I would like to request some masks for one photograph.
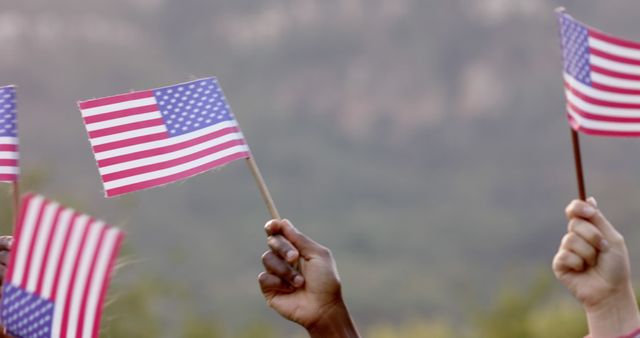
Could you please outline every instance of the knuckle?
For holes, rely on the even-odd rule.
[[[271,258],[271,256],[274,254],[270,251],[266,251],[261,257],[261,259],[263,263],[267,263]]]
[[[577,202],[578,201],[574,200],[570,202],[565,209],[565,215],[567,218],[571,218],[572,211],[575,209],[575,206]]]
[[[562,265],[564,265],[568,259],[567,256],[567,252],[564,250],[560,250],[556,255],[554,259],[553,264],[557,266]]]
[[[267,239],[267,245],[270,247],[276,247],[278,245],[278,241],[276,237],[274,236],[269,236]]]
[[[285,273],[287,277],[287,279],[292,281],[299,273],[295,270],[292,268],[286,265],[285,270],[286,268]]]
[[[573,233],[568,233],[564,235],[561,241],[561,247],[564,248],[570,247],[573,240]]]
[[[322,246],[321,245],[318,249],[318,252],[321,257],[326,258],[332,258],[332,254],[331,250],[326,247]]]
[[[560,257],[559,259],[560,252],[559,254],[558,252],[552,261],[551,266],[553,271],[559,271],[561,267]]]
[[[592,243],[598,243],[603,239],[601,235],[597,232],[594,231],[587,234],[587,236],[588,240]]]
[[[619,233],[616,233],[616,234],[612,236],[612,242],[616,244],[620,245],[625,243],[625,239],[623,235]]]

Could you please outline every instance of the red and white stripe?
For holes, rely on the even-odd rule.
[[[54,302],[53,326],[51,336],[64,338],[87,337],[98,337],[102,308],[114,263],[124,236],[123,232],[58,204],[37,195],[28,195],[23,199],[20,220],[16,233],[6,280],[10,283]]]
[[[589,27],[588,43],[590,48],[591,86],[584,85],[565,72],[564,77],[568,117],[574,129],[593,135],[628,137],[640,137],[640,43],[633,42],[610,36]]]
[[[152,91],[142,91],[83,102],[79,104],[102,179],[107,197],[110,197],[174,182],[223,165],[235,160],[250,157],[250,152],[236,121],[226,121],[183,135],[170,137],[167,129]]]
[[[19,172],[19,162],[18,141],[18,137],[0,137],[0,182],[15,182],[18,180]]]

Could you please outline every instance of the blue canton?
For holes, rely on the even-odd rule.
[[[590,51],[588,44],[589,33],[587,28],[580,23],[576,21],[568,15],[562,14],[559,18],[560,22],[561,36],[564,65],[564,71],[585,85],[591,85],[591,70],[589,61]]]
[[[3,286],[2,308],[1,312],[3,325],[5,326],[9,334],[17,338],[51,338],[51,333],[54,311],[54,303],[8,283]]]
[[[15,87],[11,86],[6,87],[0,87],[0,137],[16,137],[17,135],[16,100]]]
[[[170,136],[177,136],[192,132],[215,124],[220,122],[233,120],[233,116],[219,85],[215,78],[207,78],[177,85],[156,89],[153,91]]]

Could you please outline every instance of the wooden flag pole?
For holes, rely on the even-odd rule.
[[[261,173],[253,156],[250,156],[246,161],[255,179],[268,210],[273,220],[274,219],[281,219],[280,215],[277,209],[266,184]],[[291,265],[295,270],[300,271],[300,263],[301,259],[299,259]]]
[[[19,217],[20,205],[20,192],[19,185],[18,181],[14,181],[16,182],[13,182],[13,203],[14,211],[13,209],[14,222],[11,228],[11,234],[14,235],[16,226],[17,226]]]
[[[268,188],[266,185],[262,175],[254,159],[251,155],[246,161],[255,179],[264,201],[270,214],[273,219],[279,219],[281,218],[279,213],[272,198]]]
[[[571,129],[572,141],[575,164],[579,198],[584,201],[586,200],[586,194],[584,180],[582,164],[579,136],[577,132],[572,127]]]

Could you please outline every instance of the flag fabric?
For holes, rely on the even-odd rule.
[[[18,147],[16,93],[14,86],[0,87],[0,182],[14,182],[18,181],[19,175],[19,156]]]
[[[23,198],[20,215],[6,276],[2,290],[1,314],[2,322],[9,334],[17,338],[63,338],[72,337],[81,338],[98,337],[102,309],[112,270],[124,235],[118,229],[37,195],[28,195]]]
[[[626,137],[640,137],[640,43],[618,38],[588,26],[576,20],[566,13],[558,13],[564,65],[564,80],[568,119],[573,129],[592,135]]]
[[[250,151],[218,83],[215,78],[207,78],[172,86],[80,102],[79,104],[107,197],[111,197],[178,181],[226,164],[232,161],[250,157]]]

